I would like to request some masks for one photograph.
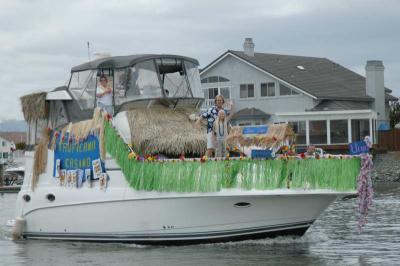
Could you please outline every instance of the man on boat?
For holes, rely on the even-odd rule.
[[[209,108],[204,112],[200,115],[196,122],[196,123],[199,127],[202,119],[207,119],[207,155],[208,157],[212,157],[214,152],[215,152],[214,141],[215,135],[214,137],[213,128],[214,123],[218,116],[218,114],[220,110],[224,110],[226,114],[226,117],[230,115],[230,114],[229,110],[223,108],[225,101],[224,97],[221,95],[217,95],[215,98],[215,105]],[[233,105],[231,101],[230,104],[230,110],[231,112],[233,108]]]
[[[100,78],[100,84],[101,85],[96,88],[97,108],[98,107],[112,115],[112,104],[113,98],[112,93],[113,89],[109,86],[108,85],[108,80],[106,76],[102,75]]]

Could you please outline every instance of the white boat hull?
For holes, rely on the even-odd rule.
[[[21,235],[26,238],[95,241],[133,242],[143,244],[180,244],[227,241],[260,238],[271,236],[293,234],[302,235],[318,217],[324,209],[340,195],[346,195],[350,193],[339,193],[332,191],[300,190],[287,189],[264,191],[246,191],[235,189],[206,193],[180,193],[135,191],[129,187],[120,171],[110,171],[110,184],[106,191],[100,189],[97,184],[93,187],[74,188],[70,187],[60,187],[56,178],[43,176],[34,192],[25,183],[18,196],[16,216],[25,218],[26,225]],[[47,200],[49,194],[55,195],[54,201]],[[23,199],[24,195],[29,195],[30,199],[27,203]]]
[[[43,238],[77,240],[104,241],[124,241],[140,243],[179,243],[221,241],[263,237],[284,234],[303,234],[324,209],[335,199],[337,195],[241,195],[222,196],[174,197],[95,201],[83,203],[73,203],[49,206],[34,209],[24,215],[28,222],[23,236],[30,238]]]

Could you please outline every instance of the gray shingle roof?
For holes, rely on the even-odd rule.
[[[283,80],[320,99],[333,99],[367,101],[373,101],[372,97],[366,95],[365,77],[358,74],[330,60],[325,58],[285,55],[261,53],[254,53],[253,57],[245,55],[243,51],[237,51],[229,50],[212,62],[209,66],[227,53],[231,53],[237,56]],[[387,93],[392,91],[386,88]]]
[[[259,109],[252,107],[254,108],[245,108],[240,110],[236,112],[232,115],[232,120],[242,119],[249,118],[269,118],[271,115],[264,112]]]
[[[330,100],[323,100],[322,102],[317,105],[313,108],[313,111],[326,111],[345,110],[360,110],[369,109],[369,103],[364,101],[350,101]]]

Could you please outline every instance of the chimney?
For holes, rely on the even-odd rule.
[[[245,38],[245,41],[243,45],[244,50],[244,54],[248,56],[253,57],[254,55],[254,48],[255,46],[253,42],[252,38]]]
[[[377,114],[377,121],[383,121],[387,120],[385,110],[385,99],[384,76],[384,67],[382,61],[376,60],[368,60],[365,68],[366,72],[366,91],[367,95],[374,98],[374,102],[372,104],[372,108]]]

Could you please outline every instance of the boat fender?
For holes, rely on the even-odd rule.
[[[15,220],[14,226],[12,230],[12,236],[13,240],[17,240],[20,239],[25,229],[26,223],[26,219],[23,218],[19,216]]]

